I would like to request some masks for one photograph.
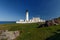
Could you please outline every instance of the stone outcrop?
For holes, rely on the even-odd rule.
[[[40,25],[39,26],[38,28],[42,27],[46,27],[55,25],[59,25],[60,23],[60,17],[58,18],[57,18],[50,20],[45,21],[45,23]]]
[[[4,39],[11,40],[12,40],[19,36],[19,31],[12,31],[4,30],[0,30],[0,40]]]

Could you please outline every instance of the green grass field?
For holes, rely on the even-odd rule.
[[[59,34],[60,30],[60,25],[56,26],[52,26],[48,27],[37,28],[39,25],[35,23],[36,24],[0,24],[0,30],[10,30],[11,31],[18,30],[22,31],[21,35],[14,40],[60,40],[60,32]]]

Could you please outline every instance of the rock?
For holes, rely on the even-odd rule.
[[[3,39],[12,40],[19,36],[20,32],[19,34],[19,31],[12,31],[4,30],[0,30],[1,31],[3,32],[0,34],[0,40]]]

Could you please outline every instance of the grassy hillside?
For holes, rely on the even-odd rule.
[[[48,27],[36,28],[40,25],[36,24],[1,24],[0,26],[0,30],[10,30],[15,31],[13,30],[18,30],[22,31],[21,35],[14,40],[60,40],[60,32],[59,34],[60,30],[60,25],[56,26],[52,26]]]

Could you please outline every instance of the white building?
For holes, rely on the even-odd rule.
[[[33,18],[29,21],[34,23],[39,22],[44,22],[46,21],[39,18],[40,17],[37,17]]]
[[[26,11],[26,19],[24,20],[16,21],[16,23],[34,23],[41,22],[45,22],[45,20],[43,20],[38,17],[33,17],[33,18],[29,20],[29,13],[27,9]]]

